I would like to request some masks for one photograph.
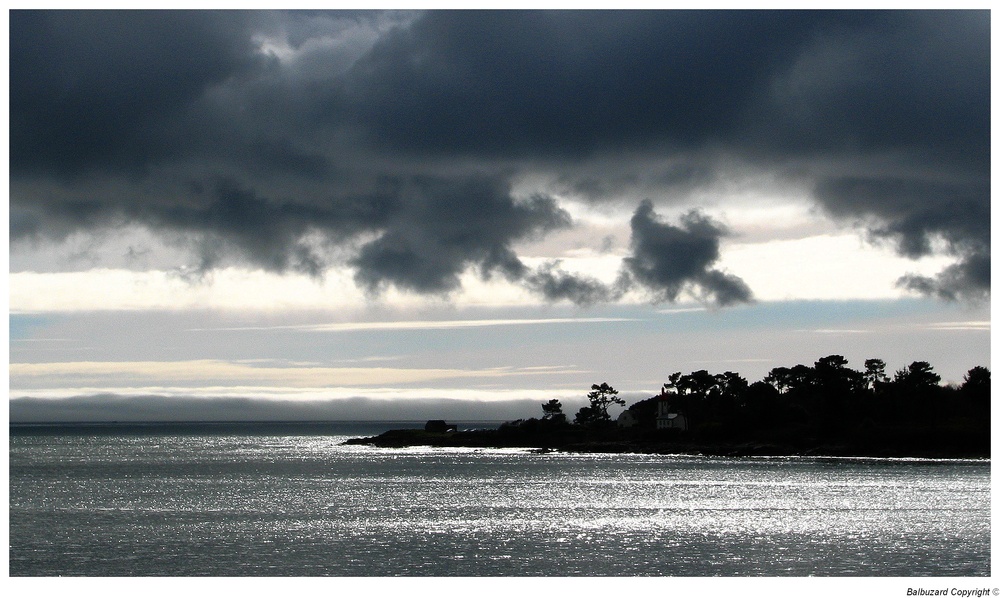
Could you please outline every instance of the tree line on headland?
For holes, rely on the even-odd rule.
[[[542,404],[542,416],[503,423],[497,430],[479,430],[436,435],[396,433],[372,445],[431,444],[445,446],[520,446],[550,449],[627,452],[726,454],[732,455],[781,454],[923,457],[988,457],[990,453],[990,370],[980,365],[969,370],[960,385],[944,385],[929,363],[918,360],[889,375],[882,359],[866,359],[863,371],[850,368],[844,356],[832,355],[817,360],[813,366],[774,367],[763,380],[751,383],[734,371],[712,374],[705,370],[669,375],[659,394],[629,405],[628,428],[612,419],[607,409],[614,405],[625,406],[616,389],[606,383],[592,385],[588,403],[570,420],[557,399]],[[684,418],[685,426],[662,428],[663,402]]]

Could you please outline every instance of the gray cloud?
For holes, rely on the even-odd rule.
[[[485,279],[497,272],[511,280],[520,280],[528,270],[509,247],[512,240],[525,238],[570,225],[570,216],[549,197],[536,196],[524,201],[515,201],[506,187],[497,180],[473,179],[447,182],[420,180],[414,181],[400,192],[400,209],[392,215],[379,238],[364,245],[351,263],[358,268],[356,279],[363,287],[375,291],[388,282],[400,288],[422,292],[438,292],[454,290],[460,285],[458,278],[468,265],[476,265]]]
[[[150,163],[188,150],[184,146],[192,140],[183,124],[186,112],[213,86],[237,76],[248,75],[264,66],[246,33],[248,14],[223,12],[145,11],[16,11],[12,16],[10,46],[11,172],[16,175],[37,174],[66,177],[95,172],[139,172]]]
[[[651,196],[663,203],[722,177],[731,163],[813,183],[816,201],[835,217],[860,224],[910,257],[925,255],[941,245],[957,262],[934,279],[910,277],[901,285],[944,298],[965,298],[989,293],[990,20],[989,11],[432,11],[427,13],[178,11],[11,11],[10,109],[11,239],[64,238],[72,233],[135,224],[188,240],[202,272],[232,260],[317,275],[334,262],[355,266],[359,285],[374,293],[388,285],[423,293],[448,293],[468,268],[518,281],[544,296],[584,303],[616,299],[621,291],[550,267],[531,272],[511,250],[515,242],[572,224],[546,188],[533,197],[513,197],[512,182],[537,172],[552,174],[560,187],[593,202]],[[720,231],[696,215],[672,228],[641,206],[635,217],[629,277],[669,301],[686,285],[721,305],[746,300],[751,294],[741,280],[713,269]],[[661,250],[673,243],[681,258],[665,259]]]
[[[676,226],[664,221],[657,216],[650,200],[643,200],[631,218],[631,253],[624,259],[617,280],[611,285],[589,276],[570,273],[561,269],[558,261],[550,261],[525,276],[524,282],[529,289],[552,301],[567,300],[580,306],[618,300],[627,292],[637,289],[647,292],[654,303],[675,302],[685,291],[703,303],[724,306],[753,301],[753,293],[746,283],[738,277],[711,267],[720,259],[720,239],[727,234],[723,227],[698,211],[686,212]]]
[[[375,189],[363,195],[312,200],[267,198],[228,179],[190,186],[183,201],[80,200],[59,207],[60,231],[70,231],[76,226],[109,226],[122,221],[143,223],[154,230],[185,233],[199,258],[193,274],[201,275],[227,262],[245,260],[276,272],[291,270],[319,276],[334,260],[313,237],[318,234],[327,244],[355,242],[361,246],[347,263],[357,268],[357,283],[375,293],[390,284],[403,289],[427,293],[443,293],[459,287],[458,277],[468,266],[476,266],[484,278],[498,273],[512,280],[520,280],[528,271],[510,248],[511,243],[570,225],[570,216],[549,197],[538,195],[520,201],[511,195],[508,181],[498,177],[472,175],[445,179],[428,177],[384,178]],[[10,232],[13,238],[30,236],[40,229],[14,222]],[[50,213],[43,216],[53,222],[57,217]]]
[[[949,301],[983,302],[989,299],[990,291],[990,259],[988,255],[973,254],[954,264],[947,267],[934,278],[910,274],[899,278],[898,285],[913,291]]]
[[[710,267],[720,258],[719,245],[720,239],[725,233],[724,229],[699,212],[691,211],[682,216],[678,227],[661,221],[654,212],[652,202],[645,199],[631,218],[632,236],[632,254],[623,260],[623,272],[629,279],[651,291],[658,300],[673,302],[686,289],[708,301],[723,305],[752,301],[752,292],[740,278]]]
[[[733,141],[742,131],[741,117],[759,94],[766,92],[772,73],[790,68],[804,45],[825,27],[848,27],[858,18],[846,13],[803,12],[593,11],[553,12],[513,11],[477,13],[434,11],[413,23],[412,27],[391,31],[348,73],[344,107],[371,141],[400,150],[486,157],[581,157],[592,153],[632,148],[661,149],[702,147],[714,137]]]
[[[575,304],[585,306],[612,301],[619,299],[626,289],[621,285],[608,285],[593,277],[571,274],[560,269],[558,261],[552,261],[545,264],[528,275],[525,281],[527,287],[550,301],[567,300]]]

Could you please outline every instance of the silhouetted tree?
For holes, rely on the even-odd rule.
[[[811,367],[799,364],[792,367],[789,372],[790,376],[791,388],[794,390],[799,390],[806,389],[812,382],[814,378],[814,371]]]
[[[553,399],[541,405],[544,413],[543,420],[547,420],[555,422],[566,422],[566,416],[562,411],[562,405],[560,401],[556,399]]]
[[[715,422],[721,424],[735,424],[745,401],[745,394],[749,385],[745,378],[734,372],[728,371],[723,373],[712,376],[711,386],[706,378],[699,389],[705,408],[706,421]]]
[[[856,408],[858,391],[864,386],[864,374],[847,367],[848,360],[840,355],[829,355],[816,361],[812,371],[810,401],[812,405],[814,422],[824,434],[835,434],[838,428],[842,426],[842,414],[849,409]]]
[[[778,422],[787,419],[787,415],[779,409],[780,394],[774,386],[763,381],[751,383],[744,394],[745,406],[743,410],[749,425],[759,428],[770,428],[775,426]]]
[[[819,359],[815,362],[814,366],[817,371],[824,369],[837,370],[844,369],[849,361],[841,355],[830,355]]]
[[[592,409],[597,419],[602,420],[611,420],[607,410],[610,405],[615,404],[625,406],[625,401],[617,397],[618,391],[605,382],[599,385],[597,384],[592,385],[592,392],[588,393],[587,397],[590,401],[590,409]]]
[[[867,388],[874,391],[879,384],[885,383],[888,379],[885,373],[886,363],[880,359],[875,358],[864,361],[865,368],[864,377],[864,381]]]
[[[915,361],[905,368],[897,371],[894,376],[893,382],[899,384],[908,389],[919,389],[937,385],[941,379],[939,375],[933,372],[933,368],[928,362],[920,361]]]
[[[775,387],[779,392],[783,393],[803,390],[809,386],[813,380],[814,376],[814,372],[812,368],[799,364],[791,368],[785,367],[777,367],[772,369],[763,380]]]
[[[681,378],[681,388],[688,394],[695,394],[702,398],[706,398],[712,390],[716,388],[718,383],[717,378],[705,370],[699,370]]]
[[[988,423],[990,408],[990,370],[981,366],[976,366],[968,371],[964,377],[964,381],[959,391],[966,404],[972,409],[972,414]]]
[[[942,417],[941,406],[949,403],[945,399],[945,389],[939,386],[940,376],[934,372],[930,364],[923,361],[915,361],[906,367],[896,371],[891,382],[886,385],[887,415],[895,421],[917,422],[924,418],[930,409],[936,409],[936,417]]]
[[[591,407],[585,406],[580,408],[580,409],[575,416],[574,421],[577,425],[587,425],[601,420],[599,412]]]
[[[774,387],[779,393],[783,393],[789,390],[792,385],[792,381],[791,370],[786,367],[776,367],[771,369],[767,376],[762,381]]]
[[[679,387],[680,380],[682,376],[682,372],[674,372],[668,376],[668,382],[662,385],[662,394],[676,394],[680,392]]]
[[[847,367],[848,361],[841,355],[831,355],[818,360],[815,364],[813,370],[813,382],[821,391],[828,395],[845,398],[850,394],[854,393],[863,387],[865,378],[863,373],[857,371]]]
[[[736,372],[727,371],[725,373],[716,375],[716,388],[726,403],[732,407],[742,406],[744,402],[746,392],[749,386],[748,381]]]
[[[991,373],[988,368],[981,366],[976,366],[969,370],[964,377],[963,383],[960,389],[964,392],[980,392],[985,391],[988,393],[990,386],[990,377]]]

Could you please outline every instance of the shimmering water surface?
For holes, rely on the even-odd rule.
[[[323,429],[172,427],[81,429],[10,428],[10,576],[266,575],[409,576],[844,576],[982,576],[990,574],[990,464],[982,461],[823,459],[728,459],[664,456],[539,453],[523,450],[443,449],[383,449],[339,444],[349,436],[377,433],[390,425],[338,424]]]

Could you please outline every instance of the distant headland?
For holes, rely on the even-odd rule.
[[[625,406],[616,389],[606,383],[592,384],[588,405],[581,408],[571,422],[557,399],[541,404],[542,416],[509,421],[492,430],[458,430],[441,420],[430,420],[423,430],[391,430],[377,436],[351,439],[346,443],[391,447],[416,446],[461,447],[521,447],[545,450],[734,456],[791,455],[873,457],[990,458],[990,370],[980,365],[969,370],[960,386],[944,385],[929,363],[917,361],[889,376],[881,359],[866,359],[863,370],[850,369],[844,356],[830,354],[810,366],[776,367],[763,380],[751,383],[735,372],[712,374],[704,370],[669,375],[659,394],[631,405],[614,420],[607,411],[613,405]]]

